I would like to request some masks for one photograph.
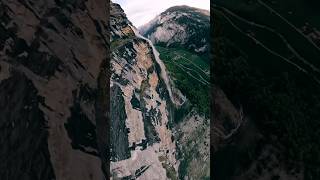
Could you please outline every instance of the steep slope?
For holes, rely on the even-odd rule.
[[[175,87],[178,88],[187,99],[187,103],[181,108],[175,111],[174,125],[173,127],[177,141],[177,145],[178,159],[180,160],[179,173],[179,179],[210,179],[209,146],[210,125],[209,120],[210,115],[209,110],[210,70],[209,51],[208,53],[209,41],[210,19],[208,11],[203,10],[186,6],[176,6],[170,8],[142,27],[138,29],[156,45],[156,49],[160,52],[160,58],[164,63]]]
[[[209,115],[209,86],[210,72],[209,43],[210,21],[209,11],[186,6],[175,6],[168,9],[153,19],[153,20],[139,28],[140,32],[154,43],[160,54],[160,58],[163,60],[174,83],[190,101],[192,106],[196,108],[197,112],[208,117]]]
[[[111,6],[111,17],[110,21],[111,27],[111,67],[112,73],[110,85],[111,87],[111,117],[112,121],[111,126],[111,172],[113,178],[124,178],[159,179],[176,178],[179,163],[176,158],[176,146],[171,129],[172,120],[174,105],[184,103],[175,101],[184,101],[173,97],[179,97],[176,93],[172,92],[171,86],[167,76],[163,65],[156,59],[158,58],[155,50],[150,42],[139,35],[136,30],[128,20],[120,6],[112,3]]]
[[[311,2],[297,0],[271,1],[256,0],[252,1],[242,0],[216,0],[213,4],[215,28],[213,41],[214,53],[213,70],[214,84],[221,88],[236,107],[242,107],[246,121],[228,142],[213,152],[213,177],[218,180],[236,179],[291,179],[295,180],[308,179],[319,179],[319,152],[320,142],[313,137],[319,137],[319,94],[320,90],[319,81],[319,65],[320,51],[317,42],[317,28],[319,28],[319,12],[312,8]]]
[[[111,111],[112,125],[111,134],[112,140],[111,155],[111,171],[113,178],[162,179],[177,179],[205,177],[209,178],[209,133],[208,120],[190,108],[190,102],[176,87],[163,62],[161,57],[151,41],[141,36],[128,20],[124,12],[118,4],[111,4],[111,49],[112,53],[111,62],[112,73],[111,82]]]
[[[168,47],[182,47],[185,49],[201,54],[208,53],[209,47],[210,18],[209,11],[204,10],[191,7],[187,6],[175,6],[168,9],[156,17],[148,23],[140,27],[139,28],[140,33],[144,36],[151,40],[154,44],[158,45],[162,45]]]
[[[107,32],[108,4],[104,1],[81,1],[58,1],[54,0],[42,1],[25,0],[21,1],[9,1],[5,0],[0,2],[0,114],[0,161],[0,178],[4,180],[45,180],[49,179],[70,180],[87,180],[91,179],[100,180],[104,179],[103,172],[108,173],[106,159],[108,151],[107,141],[108,137],[107,130],[107,112],[108,108],[107,89],[109,83],[107,74],[108,68],[108,37]],[[103,169],[100,167],[103,161]]]

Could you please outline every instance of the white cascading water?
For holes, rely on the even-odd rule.
[[[152,48],[155,58],[161,69],[161,76],[165,83],[171,100],[175,105],[180,106],[184,103],[185,99],[186,98],[182,96],[182,94],[180,95],[183,100],[183,102],[177,102],[177,101],[173,96],[172,90],[169,77],[166,70],[164,63],[162,61],[159,56],[160,55],[159,53],[154,46],[152,42],[148,39],[142,36],[136,29],[136,28],[130,25],[130,26],[134,32],[136,36],[147,41]]]

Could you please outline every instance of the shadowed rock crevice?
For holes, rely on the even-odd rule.
[[[81,85],[79,94],[78,95],[76,89],[73,93],[74,98],[74,102],[73,107],[69,110],[71,111],[71,115],[67,122],[66,124],[65,122],[65,127],[71,140],[72,140],[71,144],[74,149],[78,149],[86,153],[91,154],[95,156],[98,156],[97,142],[96,133],[96,128],[95,124],[92,123],[86,114],[83,110],[82,107],[84,103],[91,100],[95,98],[95,96],[94,92],[86,86],[82,86]],[[84,101],[84,102],[81,102],[81,100]]]
[[[110,96],[114,98],[111,98],[110,106],[111,110],[111,128],[110,132],[111,136],[111,160],[116,161],[122,160],[130,158],[129,144],[128,137],[128,132],[131,130],[126,127],[126,120],[127,118],[124,105],[124,101],[123,94],[119,86],[115,85],[113,86],[112,86],[110,90],[111,90]]]
[[[47,180],[55,178],[54,171],[50,159],[50,155],[48,149],[48,129],[45,114],[39,108],[41,105],[41,98],[37,95],[37,91],[32,82],[24,74],[13,71],[11,77],[1,82],[0,87],[0,145],[0,177],[4,180],[14,180],[18,179],[29,180]]]

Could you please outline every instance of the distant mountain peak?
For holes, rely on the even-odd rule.
[[[156,17],[152,20],[139,28],[140,33],[149,39],[155,44],[160,44],[169,47],[182,47],[188,50],[193,51],[197,53],[207,53],[209,45],[210,18],[210,14],[208,10],[205,10],[197,8],[184,5],[179,6],[174,6],[169,8]]]
[[[202,9],[194,7],[193,7],[186,5],[176,5],[178,6],[173,6],[169,8],[165,11],[164,12],[164,13],[168,12],[183,11],[193,11],[203,13],[205,15],[210,16],[210,14],[209,10]]]

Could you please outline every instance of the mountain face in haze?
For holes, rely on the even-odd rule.
[[[26,0],[22,1],[12,1],[2,0],[0,4],[0,127],[0,180],[88,180],[92,179],[99,180],[105,179],[104,173],[108,173],[105,160],[107,155],[107,119],[108,101],[107,82],[108,60],[108,13],[109,5],[104,1],[61,1],[57,0],[39,1]]]
[[[148,23],[140,27],[139,28],[140,33],[144,36],[151,40],[154,44],[159,45],[163,45],[169,47],[175,47],[179,46],[191,51],[202,54],[204,53],[208,53],[209,47],[210,18],[209,11],[195,8],[187,6],[175,6],[168,9],[156,17]]]
[[[124,12],[118,4],[111,3],[111,13],[110,17],[111,35],[111,69],[112,73],[110,83],[111,95],[111,166],[110,170],[113,178],[134,179],[132,178],[151,179],[183,179],[186,177],[209,177],[209,128],[204,129],[206,120],[203,116],[190,108],[190,101],[174,84],[172,77],[169,73],[156,48],[150,40],[143,37],[127,18]],[[205,138],[198,139],[200,134]],[[181,124],[176,120],[181,119]]]

